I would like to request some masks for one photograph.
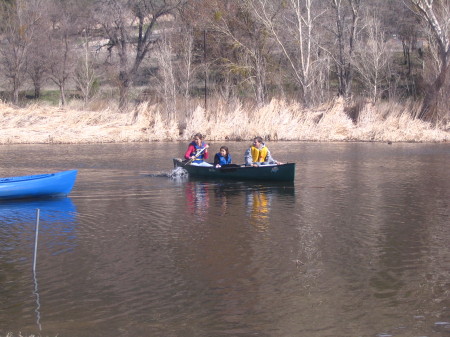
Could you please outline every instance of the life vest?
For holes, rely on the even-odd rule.
[[[251,150],[252,160],[254,162],[265,162],[268,154],[268,150],[267,147],[264,146],[260,149],[257,148],[253,146],[251,146]]]
[[[222,166],[222,165],[231,164],[232,160],[231,155],[229,155],[225,157],[220,155],[220,153],[218,153],[217,156],[219,158],[219,162],[218,164]]]
[[[190,153],[189,157],[194,156],[206,146],[206,145],[203,141],[201,145],[202,146],[197,146],[199,145],[195,142],[192,142],[191,145],[193,145],[195,149],[195,150]],[[200,163],[203,162],[204,152],[203,152],[192,162],[196,163]]]

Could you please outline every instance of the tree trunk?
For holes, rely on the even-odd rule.
[[[40,98],[41,94],[41,90],[40,83],[35,83],[34,86],[34,98],[36,99]]]
[[[258,106],[262,106],[265,102],[266,93],[265,90],[265,72],[264,61],[259,52],[256,52],[255,63],[255,68],[256,80],[255,78],[256,84],[255,82],[256,90],[256,101]]]
[[[331,5],[334,10],[336,29],[336,36],[338,45],[336,69],[339,83],[338,92],[339,95],[347,99],[351,96],[353,73],[352,60],[355,44],[355,40],[359,19],[359,11],[360,1],[353,0],[349,0],[348,3],[351,15],[350,27],[346,27],[346,18],[344,5],[339,1],[335,0],[331,0]]]
[[[403,38],[402,40],[403,54],[404,59],[404,63],[407,67],[407,75],[408,77],[411,73],[411,51],[410,44],[406,42]]]
[[[60,88],[60,104],[61,106],[65,106],[66,104],[65,88],[64,85],[60,85],[59,90]]]
[[[19,102],[19,86],[15,84],[14,84],[12,96],[13,96],[12,99],[14,104],[17,105]]]
[[[448,65],[442,67],[439,74],[433,83],[429,86],[424,98],[421,110],[418,116],[421,120],[433,121],[437,118],[437,109],[439,94],[440,90],[444,84],[446,79],[447,73],[450,67],[450,63],[446,64]]]
[[[121,71],[119,75],[119,109],[121,110],[125,110],[128,106],[128,100],[129,86],[130,82],[129,80],[128,73],[124,71]]]
[[[439,93],[445,82],[446,77],[450,64],[450,43],[448,37],[448,23],[450,20],[450,11],[448,11],[448,3],[445,1],[440,2],[440,1],[433,2],[433,0],[410,0],[421,17],[428,25],[436,42],[437,55],[439,56],[440,66],[439,72],[434,80],[426,92],[421,110],[418,116],[421,119],[431,121],[435,120],[437,117],[437,108]],[[436,14],[440,12],[440,16]]]

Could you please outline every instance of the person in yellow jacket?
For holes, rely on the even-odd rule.
[[[270,164],[274,164],[279,165],[283,163],[277,161],[273,159],[268,148],[264,144],[262,137],[255,137],[253,140],[253,144],[246,150],[245,155],[245,166],[257,166]]]

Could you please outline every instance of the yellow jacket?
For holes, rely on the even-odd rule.
[[[253,146],[251,146],[251,150],[252,160],[254,162],[263,162],[267,161],[268,152],[268,148],[264,146],[260,149],[257,148]]]

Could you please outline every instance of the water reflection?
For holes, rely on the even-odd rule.
[[[293,184],[257,184],[249,182],[241,182],[219,181],[215,182],[190,179],[184,183],[185,200],[187,213],[194,216],[197,221],[206,221],[208,218],[208,214],[210,207],[214,213],[211,218],[219,216],[228,216],[232,214],[240,214],[250,220],[245,222],[250,224],[259,231],[263,231],[267,230],[271,221],[270,215],[274,197],[279,196],[283,197],[283,207],[286,207],[286,203],[289,199],[294,202],[295,188]]]
[[[185,185],[185,197],[187,209],[188,213],[195,215],[198,221],[204,221],[209,207],[209,188],[208,183],[204,182],[199,182],[187,181]]]
[[[31,279],[31,274],[22,273],[20,266],[34,260],[34,244],[36,237],[37,216],[39,208],[39,225],[36,260],[36,268],[29,268],[32,273],[35,320],[39,330],[42,331],[41,320],[41,306],[37,275],[40,269],[40,265],[45,264],[44,257],[40,258],[40,255],[45,256],[49,254],[56,255],[73,250],[76,246],[75,239],[75,226],[76,208],[71,198],[61,198],[5,201],[0,202],[0,274],[8,275],[7,279],[11,278],[15,280],[13,284],[6,282],[2,287],[2,291],[9,295],[2,298],[5,304],[18,302],[23,303],[24,298],[29,297],[25,294],[15,294],[14,289],[20,283],[28,284]],[[23,298],[13,299],[18,296]],[[18,307],[17,310],[24,311]]]
[[[184,219],[183,235],[176,235],[177,243],[172,245],[176,269],[182,276],[183,282],[189,284],[188,298],[183,300],[188,302],[193,313],[203,313],[198,321],[209,320],[208,326],[219,334],[226,335],[247,335],[251,329],[247,323],[255,318],[255,313],[259,312],[262,301],[259,295],[267,292],[267,280],[262,261],[273,268],[270,255],[261,254],[261,250],[266,251],[277,245],[276,233],[284,222],[283,218],[274,213],[274,209],[282,210],[293,209],[295,190],[293,185],[259,184],[244,182],[190,180],[183,186],[186,194],[185,206],[189,211]],[[260,322],[264,321],[265,317],[259,316]],[[202,219],[201,223],[194,221]],[[190,216],[195,220],[190,221]]]
[[[38,287],[38,283],[36,270],[33,270],[34,292],[33,290],[33,293],[36,299],[36,306],[35,310],[36,316],[36,323],[39,329],[39,331],[42,331],[41,319],[40,306],[41,308],[39,292]]]
[[[246,199],[247,204],[247,208],[250,218],[250,222],[256,229],[260,231],[266,231],[269,225],[269,216],[271,200],[272,195],[264,189],[256,189],[248,192]]]
[[[34,227],[36,219],[36,209],[40,209],[40,220],[41,226],[39,231],[43,234],[48,234],[47,248],[51,249],[53,256],[74,248],[75,242],[75,228],[76,207],[69,196],[65,198],[58,198],[31,200],[10,201],[0,203],[0,231],[3,239],[11,239],[1,243],[11,248],[9,244],[15,244],[14,238],[23,234],[28,235],[34,232]]]
[[[29,199],[5,201],[0,202],[0,218],[3,223],[27,222],[36,217],[36,208],[41,210],[40,218],[45,222],[72,222],[76,211],[76,207],[69,196],[63,198],[33,199]]]

